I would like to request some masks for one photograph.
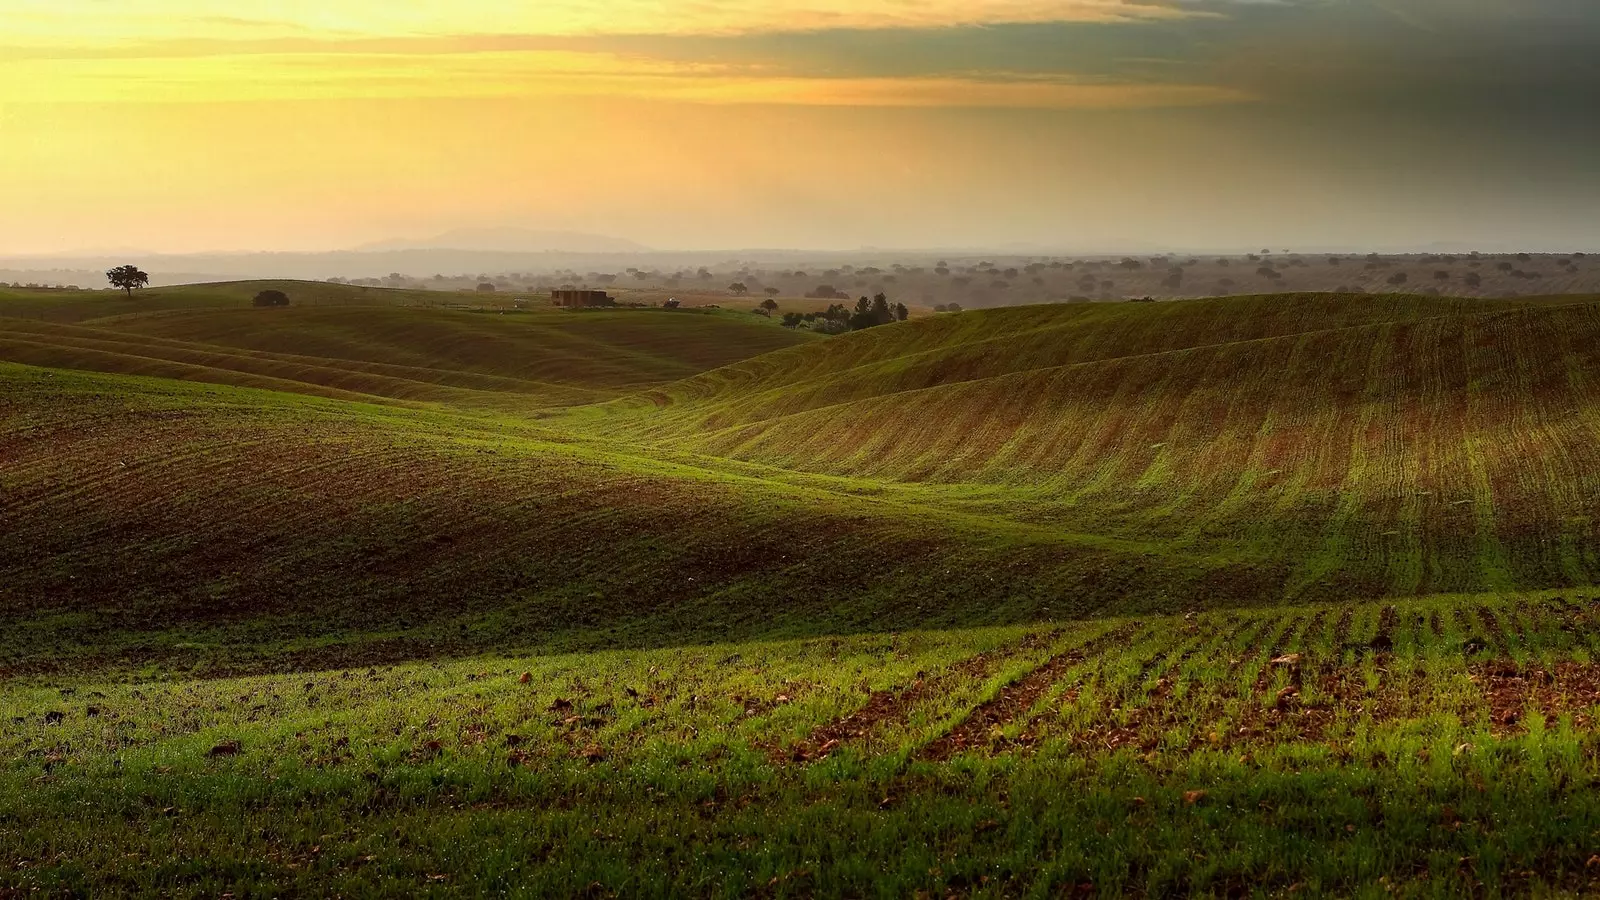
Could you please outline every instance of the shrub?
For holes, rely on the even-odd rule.
[[[290,299],[284,292],[273,289],[260,291],[253,299],[253,306],[260,308],[277,307],[286,307],[290,305]]]

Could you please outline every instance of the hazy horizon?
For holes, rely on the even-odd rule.
[[[486,0],[399,7],[356,0],[282,9],[280,3],[128,0],[111,9],[85,0],[8,0],[8,34],[0,40],[1,257],[133,248],[152,254],[340,251],[468,229],[520,228],[607,236],[665,253],[766,248],[809,252],[995,250],[1024,244],[1038,252],[1211,252],[1269,247],[1303,251],[1580,250],[1600,247],[1600,161],[1591,149],[1600,135],[1600,8],[1581,0],[986,0],[919,4],[809,0],[761,4],[515,4]]]

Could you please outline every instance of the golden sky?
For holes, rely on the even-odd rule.
[[[1565,40],[1572,59],[1590,59],[1594,19],[1579,0],[1352,0],[1347,4],[1294,0],[453,0],[0,0],[0,254],[120,245],[159,250],[329,248],[466,226],[505,224],[608,232],[657,246],[808,245],[1109,241],[1153,232],[1151,219],[1222,202],[1250,183],[1272,182],[1299,200],[1338,203],[1342,180],[1362,175],[1312,131],[1331,106],[1370,120],[1417,92],[1417,108],[1437,109],[1477,88],[1456,48],[1521,46],[1522,55],[1494,70],[1515,77],[1520,58],[1547,93],[1573,77],[1540,41]],[[1381,157],[1449,143],[1443,129],[1401,119]],[[1280,152],[1296,153],[1319,179],[1286,179]],[[1216,220],[1166,228],[1171,240],[1216,232]],[[1264,212],[1261,198],[1230,212],[1241,228]],[[1430,68],[1411,71],[1395,61],[1415,56]],[[1438,182],[1455,170],[1448,161],[1427,175]],[[1196,191],[1195,172],[1207,171],[1213,185]],[[1174,207],[1188,185],[1191,206]]]

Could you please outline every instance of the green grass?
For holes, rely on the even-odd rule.
[[[956,891],[982,896],[1057,894],[1087,883],[1102,894],[1357,893],[1447,896],[1593,886],[1587,863],[1600,822],[1593,726],[1600,676],[1591,657],[1596,594],[1586,591],[1548,598],[1445,598],[1378,608],[1310,608],[1066,626],[923,631],[532,656],[501,653],[403,665],[204,681],[104,682],[79,677],[7,689],[0,783],[0,879],[20,892],[296,893],[850,895]],[[921,674],[942,687],[809,762],[792,759],[813,732],[866,702],[865,690],[902,692]],[[948,758],[928,758],[931,745],[1062,657],[1050,690],[1009,709],[979,742]],[[1073,656],[1114,627],[1132,639]],[[1353,622],[1388,621],[1383,642]],[[1281,653],[1302,654],[1292,666],[1270,663]]]
[[[746,314],[448,310],[331,287],[289,310],[243,309],[254,284],[119,299],[99,294],[0,297],[0,310],[48,309],[0,320],[0,533],[0,893],[908,896],[1534,894],[1591,889],[1600,833],[1595,513],[1597,305],[1312,296],[1011,309],[941,316],[821,341]]]

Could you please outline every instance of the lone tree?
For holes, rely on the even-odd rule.
[[[146,287],[149,282],[149,275],[132,265],[124,265],[112,269],[106,272],[106,276],[110,284],[116,288],[125,289],[130,299],[133,289]]]
[[[729,286],[729,291],[736,295],[742,296],[748,293],[749,289],[745,283],[741,282],[735,282]]]
[[[258,307],[286,307],[290,305],[289,297],[284,292],[273,289],[260,291],[253,299],[253,306]]]
[[[778,310],[778,303],[770,297],[768,297],[761,302],[760,307],[769,311],[769,312]]]

